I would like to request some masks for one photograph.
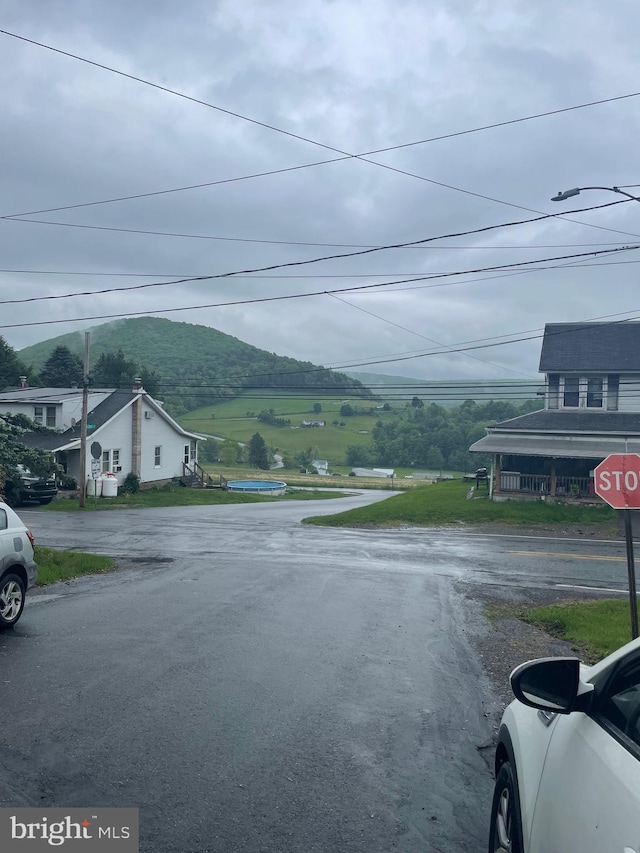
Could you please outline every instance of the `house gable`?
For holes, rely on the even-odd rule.
[[[546,372],[545,389],[545,409],[571,411],[587,409],[597,412],[640,412],[640,322],[623,323],[546,324],[539,369]]]

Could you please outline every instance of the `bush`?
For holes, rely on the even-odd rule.
[[[71,476],[62,474],[64,475],[58,475],[57,480],[58,488],[61,490],[73,490],[77,489],[77,482],[75,478]]]
[[[140,487],[140,479],[134,472],[129,472],[120,488],[120,492],[124,494],[133,494],[139,491]]]

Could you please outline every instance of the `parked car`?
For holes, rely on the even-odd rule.
[[[37,502],[41,505],[49,504],[57,494],[58,490],[55,476],[43,478],[37,476],[24,466],[18,465],[20,479],[8,480],[5,484],[5,501],[12,506],[17,507],[25,504]]]
[[[522,664],[511,675],[511,685],[516,698],[504,711],[495,758],[496,781],[492,806],[489,852],[497,853],[640,853],[640,638],[628,644],[591,668],[583,666],[577,658],[547,658]]]
[[[34,541],[31,532],[22,522],[14,510],[5,503],[0,500],[0,630],[12,627],[16,624],[22,615],[27,590],[35,585],[37,577],[37,565],[34,560]]]

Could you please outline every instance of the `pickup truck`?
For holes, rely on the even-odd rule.
[[[58,493],[55,476],[44,478],[37,477],[30,470],[23,466],[18,466],[21,475],[19,480],[8,481],[5,485],[5,501],[12,506],[19,506],[24,504],[36,502],[42,505],[49,504]]]

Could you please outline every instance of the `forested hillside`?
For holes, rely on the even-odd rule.
[[[122,352],[126,359],[136,363],[139,370],[155,374],[158,396],[165,401],[174,415],[195,409],[221,398],[232,397],[240,390],[250,388],[332,391],[370,397],[370,392],[360,383],[343,374],[262,350],[209,327],[171,321],[163,318],[145,317],[115,321],[91,328],[91,364],[95,365],[102,355]],[[39,372],[54,349],[63,345],[75,354],[82,357],[84,347],[84,332],[75,332],[57,337],[21,350],[19,356],[22,362]]]

